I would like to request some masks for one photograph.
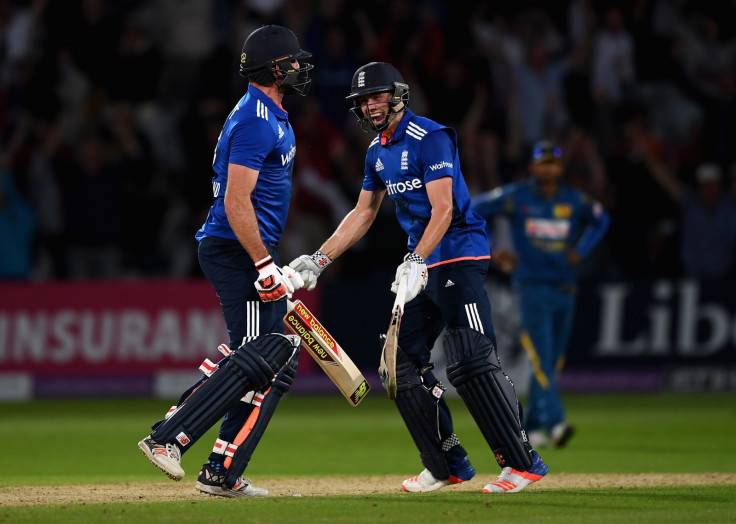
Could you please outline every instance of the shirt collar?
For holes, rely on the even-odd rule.
[[[288,120],[288,113],[279,105],[278,105],[271,99],[262,91],[256,87],[249,83],[248,90],[248,94],[264,103],[269,110],[278,118],[282,120]]]

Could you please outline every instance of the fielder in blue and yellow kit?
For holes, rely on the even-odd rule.
[[[164,420],[154,424],[151,435],[139,442],[139,447],[154,464],[173,480],[180,480],[184,475],[179,459],[207,430],[225,415],[212,452],[199,473],[195,486],[199,491],[223,497],[260,497],[269,494],[266,489],[253,486],[242,475],[280,399],[291,388],[296,372],[300,343],[283,335],[282,317],[286,314],[286,297],[303,283],[298,273],[279,263],[278,245],[286,223],[291,192],[293,166],[296,149],[294,133],[281,102],[286,94],[305,95],[310,85],[310,53],[300,49],[296,36],[288,28],[272,25],[254,30],[246,39],[240,61],[240,74],[249,80],[248,90],[227,117],[215,149],[212,180],[213,202],[206,220],[196,235],[200,266],[216,292],[224,315],[231,345],[221,347],[226,357],[215,365],[208,361],[202,367],[206,375],[186,391]]]
[[[484,486],[484,492],[516,492],[544,476],[549,468],[531,447],[521,426],[520,407],[511,382],[502,370],[495,349],[495,336],[491,318],[491,308],[484,286],[490,255],[483,219],[470,210],[471,199],[460,167],[456,132],[408,110],[409,88],[396,68],[389,64],[372,62],[355,71],[348,100],[364,132],[377,132],[366,153],[363,187],[355,207],[316,253],[299,257],[288,265],[300,273],[308,290],[313,288],[321,271],[368,231],[386,194],[395,202],[397,219],[408,236],[408,253],[398,268],[392,290],[396,293],[401,277],[408,277],[406,304],[399,335],[396,369],[397,389],[395,403],[417,447],[425,470],[403,482],[402,489],[409,492],[425,492],[469,480],[476,473],[453,429],[451,414],[443,396],[445,388],[432,373],[430,352],[443,327],[448,329],[443,341],[449,380],[463,398],[503,471],[497,481]]]
[[[591,251],[604,235],[609,225],[609,215],[598,202],[593,201],[585,193],[558,182],[564,171],[561,150],[550,142],[544,141],[534,145],[529,169],[533,176],[522,182],[510,184],[476,197],[473,201],[473,210],[490,222],[494,217],[503,215],[509,218],[515,254],[494,251],[494,257],[513,271],[511,278],[513,287],[519,299],[522,331],[521,342],[532,363],[532,376],[524,423],[530,440],[536,448],[549,444],[560,448],[573,435],[573,428],[567,422],[556,376],[562,367],[574,317],[577,276],[576,265]]]

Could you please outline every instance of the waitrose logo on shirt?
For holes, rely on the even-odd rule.
[[[419,178],[415,178],[409,181],[394,183],[390,181],[386,181],[386,185],[388,192],[388,194],[391,195],[398,193],[403,193],[407,191],[411,191],[422,187],[422,182]]]

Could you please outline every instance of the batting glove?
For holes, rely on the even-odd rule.
[[[267,302],[276,301],[286,297],[290,297],[295,289],[295,284],[303,284],[301,277],[292,269],[287,266],[280,268],[276,265],[271,256],[268,256],[254,264],[259,272],[258,280],[254,284],[262,301]]]
[[[319,250],[310,256],[302,255],[293,261],[288,265],[299,274],[303,280],[303,287],[307,290],[312,290],[316,285],[317,279],[321,273],[333,260]]]
[[[422,256],[415,252],[406,254],[404,261],[397,269],[394,282],[392,283],[391,290],[394,294],[398,292],[399,282],[405,275],[407,278],[407,290],[405,298],[405,302],[407,303],[414,299],[427,286],[428,276],[427,267]]]

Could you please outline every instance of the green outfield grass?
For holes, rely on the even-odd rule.
[[[443,490],[434,493],[345,496],[234,500],[206,499],[182,502],[0,506],[0,522],[76,521],[137,520],[143,522],[182,522],[242,520],[246,522],[468,522],[501,519],[505,522],[652,522],[736,522],[736,485],[527,491],[519,494],[499,496]],[[542,451],[552,473],[736,473],[736,394],[689,395],[652,395],[567,395],[569,418],[578,430],[568,448]],[[169,482],[144,459],[136,444],[169,406],[166,400],[112,400],[46,401],[0,404],[0,441],[2,445],[1,498],[3,487],[58,485],[134,482]],[[247,471],[251,477],[323,477],[361,475],[416,475],[421,469],[417,453],[393,405],[380,394],[372,394],[357,408],[350,407],[342,397],[285,397]],[[461,401],[450,399],[457,432],[480,476],[491,481],[499,470]],[[188,482],[192,482],[214,439],[213,431],[182,459]]]

